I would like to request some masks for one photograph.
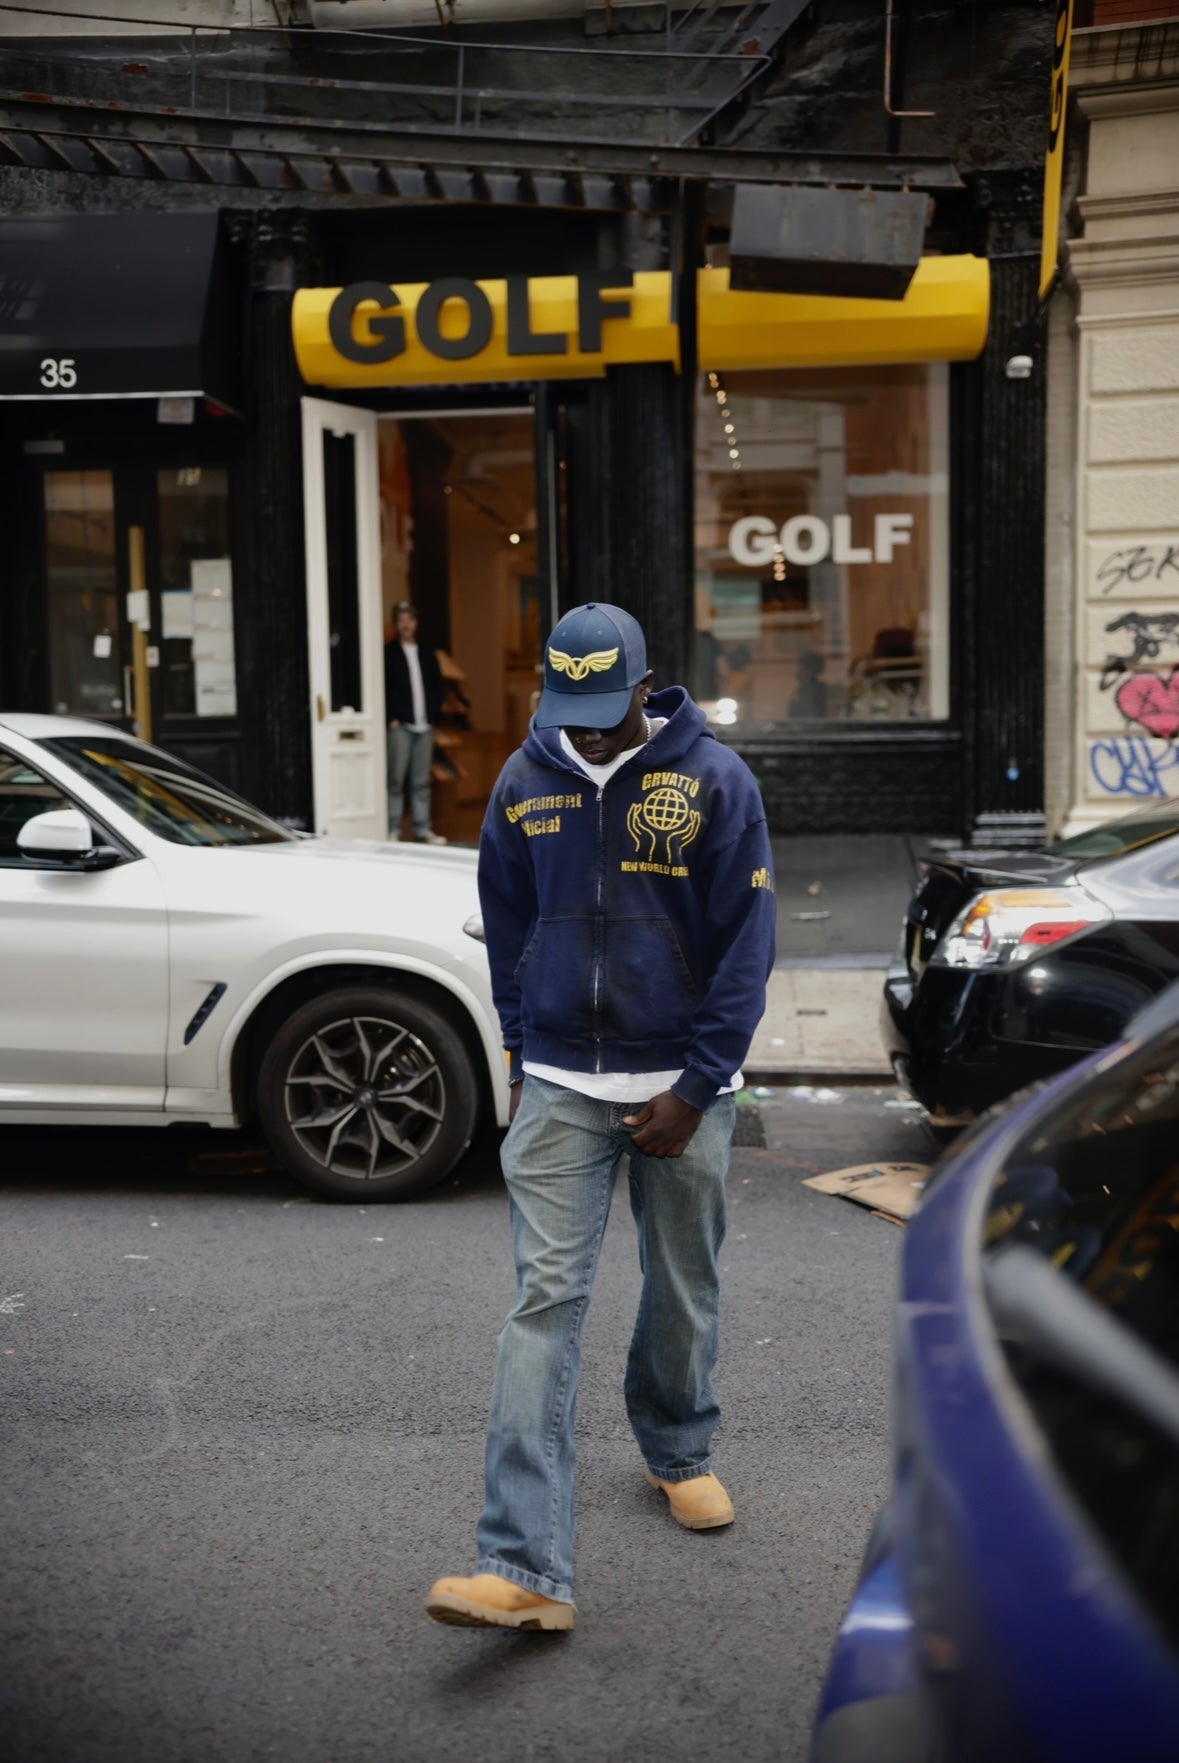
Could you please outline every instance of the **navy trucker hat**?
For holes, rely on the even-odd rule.
[[[613,605],[590,603],[570,610],[555,626],[544,652],[544,683],[535,717],[537,728],[570,727],[608,729],[623,721],[630,707],[633,690],[647,671],[645,639],[640,625],[629,613]]]

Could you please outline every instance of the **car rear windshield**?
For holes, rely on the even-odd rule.
[[[1136,810],[1132,813],[1071,837],[1054,842],[1047,847],[1051,854],[1081,860],[1120,855],[1163,838],[1179,833],[1179,798],[1155,802],[1153,806]]]
[[[1179,1027],[1175,1027],[1107,1062],[1016,1144],[994,1183],[985,1234],[984,1272],[1001,1345],[1061,1471],[1173,1645],[1179,1648]],[[997,1284],[989,1270],[1005,1259],[1006,1278]],[[1058,1283],[1084,1294],[1080,1307]],[[1091,1326],[1103,1314],[1113,1322]]]
[[[62,759],[150,832],[173,843],[210,847],[270,843],[291,840],[295,835],[193,767],[158,751],[112,737],[66,736],[45,739],[39,744]]]

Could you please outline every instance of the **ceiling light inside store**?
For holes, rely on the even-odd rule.
[[[512,545],[518,545],[521,541],[521,535],[517,532],[513,531],[508,534],[508,542]]]

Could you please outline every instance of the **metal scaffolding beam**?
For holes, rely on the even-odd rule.
[[[130,107],[113,108],[96,100],[62,97],[46,102],[25,92],[0,89],[0,164],[280,193],[310,191],[356,199],[447,202],[668,213],[683,180],[729,186],[739,183],[792,183],[943,191],[963,187],[957,168],[946,159],[845,154],[767,153],[708,147],[638,147],[602,142],[569,146],[512,137],[459,138],[452,134],[353,122],[277,123],[271,119]]]

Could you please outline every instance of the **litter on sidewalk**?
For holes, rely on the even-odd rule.
[[[931,1168],[928,1163],[883,1162],[851,1167],[806,1178],[803,1184],[823,1193],[846,1199],[899,1222],[907,1220],[916,1209]]]

